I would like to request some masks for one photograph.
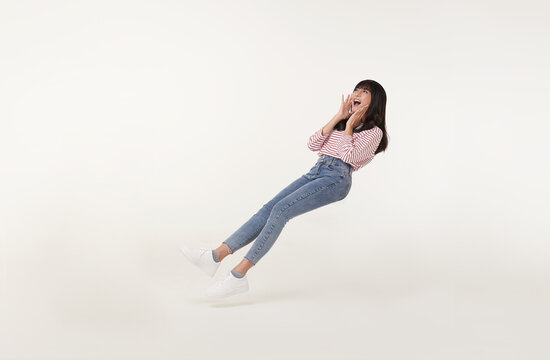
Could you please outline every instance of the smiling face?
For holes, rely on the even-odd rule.
[[[356,111],[359,107],[361,107],[365,105],[370,105],[371,101],[371,92],[367,89],[358,88],[353,91],[352,96],[353,101],[351,111],[352,109],[352,113]]]

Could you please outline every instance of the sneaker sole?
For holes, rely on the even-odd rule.
[[[218,295],[211,295],[207,293],[205,296],[209,299],[223,299],[249,291],[249,288],[246,288],[246,289],[238,291],[233,292],[222,296]]]

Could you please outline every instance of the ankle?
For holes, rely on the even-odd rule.
[[[234,268],[233,267],[232,271],[235,271],[241,274],[246,275],[248,269],[240,268],[238,266]]]
[[[217,255],[219,259],[219,261],[222,261],[225,257],[229,255],[230,253],[227,247],[222,245],[222,246],[219,247],[213,250]]]
[[[231,272],[236,278],[242,278],[247,274],[243,273],[242,273],[234,269],[232,269]]]

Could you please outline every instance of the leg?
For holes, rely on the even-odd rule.
[[[282,199],[296,190],[309,183],[311,180],[303,176],[301,176],[286,187],[273,197],[274,198],[265,204],[244,224],[237,230],[216,249],[220,260],[230,253],[232,254],[239,249],[245,246],[254,240],[263,229],[274,205]]]
[[[343,199],[342,193],[348,185],[346,181],[339,180],[329,177],[320,177],[309,182],[283,198],[274,205],[266,223],[252,247],[248,252],[243,260],[239,265],[241,269],[247,270],[258,262],[272,246],[280,234],[284,226],[291,218],[329,204]]]

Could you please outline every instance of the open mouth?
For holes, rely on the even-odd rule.
[[[353,105],[359,105],[362,103],[358,100],[354,100]]]

